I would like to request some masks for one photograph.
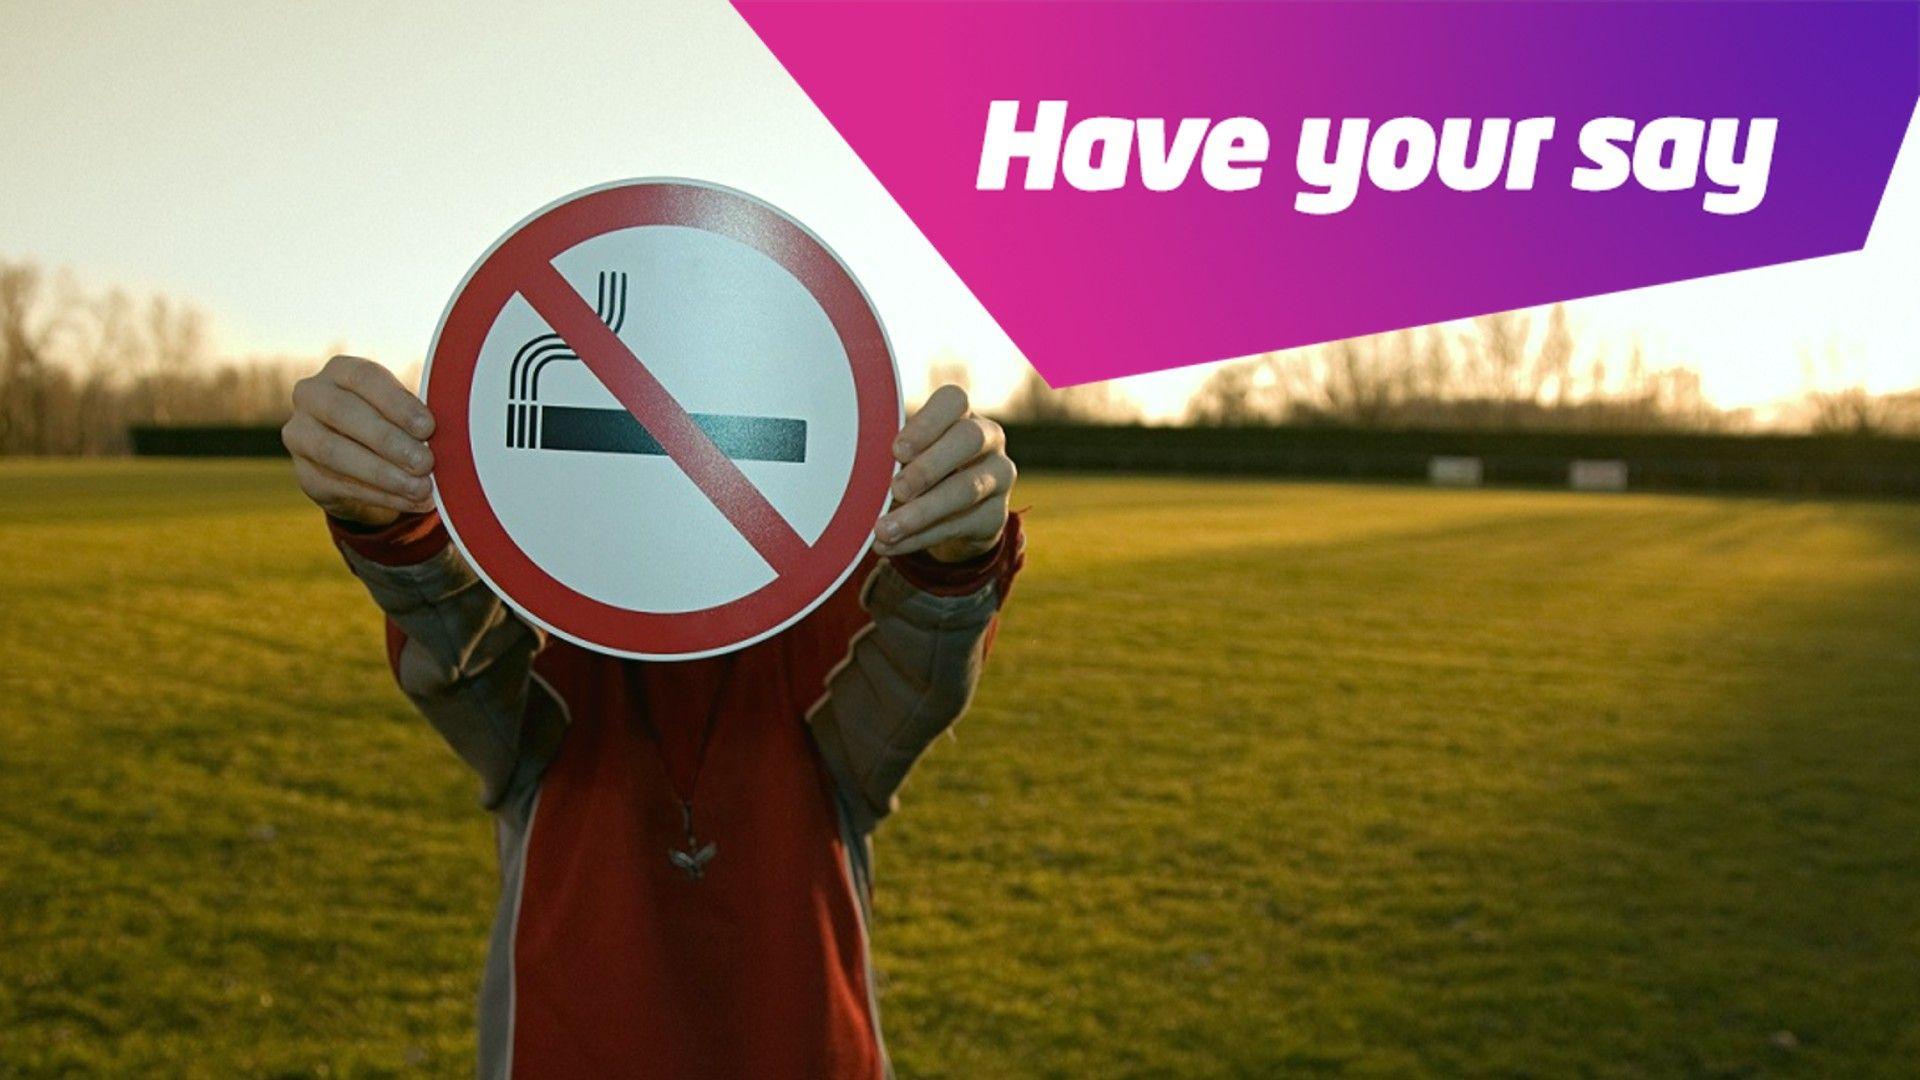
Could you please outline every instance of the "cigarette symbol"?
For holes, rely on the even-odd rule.
[[[666,453],[659,443],[632,414],[622,408],[602,408],[540,403],[540,377],[549,363],[580,360],[558,333],[544,333],[528,341],[517,353],[511,365],[506,443],[510,448],[654,455]],[[691,419],[729,459],[799,463],[805,460],[807,422],[802,419],[737,415],[690,413]],[[624,325],[627,310],[628,274],[602,271],[598,276],[598,294],[594,309],[596,317],[617,335]]]

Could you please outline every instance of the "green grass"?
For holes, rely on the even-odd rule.
[[[903,1077],[1319,1076],[1906,1076],[1920,1057],[1920,506],[1043,476],[1022,482],[1033,545],[977,708],[919,771],[878,841],[877,939],[888,1037]],[[465,1075],[471,1064],[471,1003],[494,886],[490,832],[469,778],[388,685],[376,619],[279,464],[111,463],[0,466],[0,1075]]]

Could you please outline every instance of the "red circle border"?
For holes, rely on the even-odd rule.
[[[891,350],[876,313],[851,273],[822,242],[775,207],[731,189],[679,180],[641,180],[588,189],[542,210],[505,237],[476,265],[449,305],[436,334],[424,378],[425,399],[438,424],[430,445],[434,453],[436,498],[449,530],[483,578],[515,606],[540,624],[584,646],[628,656],[662,659],[712,655],[759,641],[804,615],[844,579],[868,548],[872,524],[886,506],[893,469],[890,448],[901,414],[898,377]],[[593,599],[554,578],[514,544],[483,490],[474,464],[468,420],[474,370],[482,344],[505,304],[516,293],[522,267],[551,260],[579,243],[603,233],[644,225],[684,225],[734,239],[766,255],[797,279],[826,313],[849,359],[856,394],[857,444],[847,492],[802,566],[735,600],[696,612],[670,613],[636,611]]]

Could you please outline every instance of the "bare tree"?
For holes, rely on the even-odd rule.
[[[117,289],[90,297],[65,275],[53,279],[30,263],[0,261],[0,453],[71,454],[116,452],[125,448],[127,426],[140,423],[274,423],[284,414],[291,384],[312,361],[264,358],[217,364],[209,357],[205,316],[194,307],[160,296],[138,303]]]
[[[52,354],[68,330],[67,291],[53,289],[44,274],[31,264],[0,264],[0,449],[31,452],[47,452],[50,439],[49,406],[56,393],[53,384],[59,377]]]
[[[1815,434],[1840,435],[1870,435],[1884,433],[1889,426],[1890,410],[1886,399],[1869,393],[1859,386],[1831,392],[1815,391],[1806,395],[1807,427]]]
[[[1550,311],[1544,339],[1534,361],[1533,398],[1562,406],[1570,402],[1574,393],[1573,363],[1576,346],[1565,304],[1555,304]]]
[[[1247,426],[1277,424],[1287,419],[1288,406],[1279,372],[1282,359],[1277,353],[1222,365],[1212,372],[1188,401],[1185,418],[1188,423],[1205,426]]]
[[[1016,422],[1070,424],[1112,424],[1134,422],[1140,418],[1138,407],[1109,383],[1094,383],[1055,390],[1049,387],[1037,371],[1029,370],[1020,385],[995,414],[999,419]]]
[[[1583,379],[1575,363],[1580,348],[1564,304],[1549,310],[1537,347],[1530,317],[1519,313],[1502,313],[1475,318],[1464,332],[1437,326],[1337,341],[1312,349],[1264,357],[1218,369],[1189,400],[1188,420],[1199,424],[1320,423],[1373,427],[1592,429],[1715,429],[1731,421],[1706,401],[1696,374],[1679,368],[1651,370],[1638,346],[1615,387],[1604,357],[1596,356]]]

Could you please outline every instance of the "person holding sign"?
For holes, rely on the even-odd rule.
[[[480,1000],[480,1074],[490,1077],[880,1077],[890,1074],[878,1027],[867,939],[871,879],[870,838],[921,753],[966,710],[1024,549],[1019,517],[1007,509],[1015,472],[998,425],[973,413],[958,387],[940,387],[898,432],[892,509],[876,523],[872,551],[827,599],[785,630],[733,653],[672,663],[625,659],[580,647],[531,625],[489,589],[451,543],[431,496],[433,415],[379,364],[338,356],[297,386],[284,436],[300,487],[323,511],[344,558],[388,617],[388,656],[399,686],[482,780],[482,800],[496,818],[503,883]]]

